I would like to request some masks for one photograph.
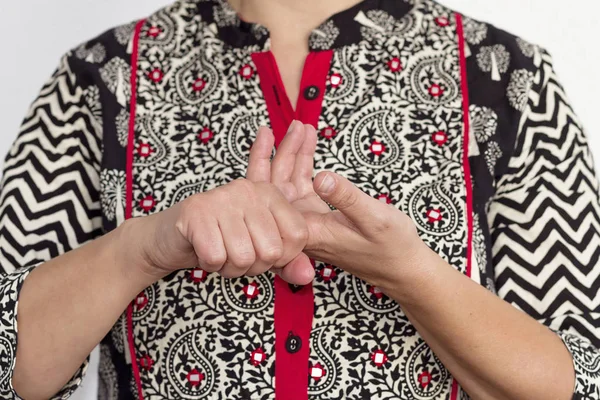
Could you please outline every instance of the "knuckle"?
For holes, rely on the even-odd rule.
[[[223,253],[217,252],[209,252],[204,258],[204,262],[208,265],[212,267],[215,267],[224,265],[226,261],[226,257]]]
[[[253,251],[241,251],[234,257],[232,257],[232,262],[236,268],[241,269],[247,269],[251,267],[255,263],[256,259],[255,255]]]
[[[372,221],[371,226],[371,231],[376,234],[380,234],[385,233],[392,229],[394,225],[395,220],[394,216],[387,210],[375,213],[374,213],[371,220]]]
[[[270,264],[271,264],[283,257],[283,250],[282,246],[273,246],[263,251],[261,255],[262,260]]]
[[[295,243],[301,244],[305,244],[308,240],[309,236],[309,232],[307,227],[306,226],[302,226],[291,230],[288,237]]]

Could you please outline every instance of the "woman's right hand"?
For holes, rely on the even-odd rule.
[[[281,190],[286,189],[267,180],[249,179],[240,179],[215,189],[189,197],[169,209],[150,216],[127,221],[120,228],[127,239],[125,249],[128,268],[133,265],[142,275],[144,282],[149,285],[176,270],[198,267],[208,272],[217,272],[227,278],[258,275],[272,269],[290,284],[302,285],[310,283],[314,277],[314,270],[307,257],[301,254],[308,240],[308,231],[304,218],[299,210],[290,203],[289,194],[283,194]],[[303,148],[302,144],[308,137],[301,132],[286,139],[282,150],[275,155],[274,163],[279,165],[300,164],[295,162],[297,154]],[[253,152],[250,158],[248,169],[250,176],[269,165],[269,160],[264,160]],[[257,145],[269,146],[268,141],[263,141]],[[128,246],[133,238],[135,246]]]
[[[311,282],[315,274],[310,265],[294,261],[306,245],[308,232],[303,216],[286,199],[275,185],[261,182],[255,183],[245,179],[240,179],[209,191],[193,195],[169,209],[150,216],[127,221],[122,227],[129,232],[125,236],[138,238],[134,253],[135,264],[152,284],[175,270],[198,267],[208,272],[217,272],[228,279],[245,275],[256,276],[274,268],[286,267],[280,271],[281,277],[289,283],[301,285]]]

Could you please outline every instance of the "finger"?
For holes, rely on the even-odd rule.
[[[317,134],[315,128],[310,125],[305,125],[305,140],[296,157],[296,160],[291,178],[291,181],[297,189],[299,198],[314,193],[312,178],[313,178],[314,164],[314,155],[316,150],[317,140]]]
[[[215,218],[212,220],[202,221],[202,227],[201,232],[193,237],[192,243],[198,259],[199,267],[208,272],[219,272],[223,267],[227,259],[227,254],[222,235],[217,222]]]
[[[245,217],[245,222],[253,243],[256,256],[256,260],[254,264],[245,275],[252,276],[260,275],[270,269],[283,255],[283,243],[275,220],[267,208],[259,210],[251,210]]]
[[[254,264],[256,257],[251,237],[244,221],[244,217],[242,213],[237,213],[229,212],[222,217],[219,221],[219,225],[223,239],[227,255],[227,260],[221,271],[221,275],[226,278],[230,278],[243,276],[250,267]]]
[[[286,265],[294,259],[302,250],[306,244],[308,237],[308,232],[305,220],[301,213],[294,208],[280,193],[274,193],[269,200],[269,209],[275,220],[283,243],[283,255],[274,265],[279,268]]]
[[[296,285],[305,285],[311,283],[315,276],[314,268],[310,260],[306,254],[300,253],[288,264],[280,271],[279,276],[288,283]]]
[[[323,172],[318,174],[314,181],[314,188],[316,193],[325,201],[329,203],[336,208],[355,225],[363,233],[368,233],[374,221],[379,221],[382,215],[387,214],[386,205],[379,201],[369,196],[344,177],[334,173],[328,172]]]
[[[288,130],[285,137],[279,146],[274,157],[271,168],[271,183],[278,185],[289,182],[291,178],[296,160],[296,155],[302,146],[305,139],[304,130],[304,125],[298,121],[293,121]]]
[[[253,143],[249,158],[249,162],[246,176],[249,181],[256,182],[270,182],[271,176],[271,157],[275,139],[272,131],[268,128],[263,126],[259,128],[255,142]]]

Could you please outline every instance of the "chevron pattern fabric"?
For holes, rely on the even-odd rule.
[[[572,352],[578,374],[577,393],[584,398],[599,398],[599,388],[594,384],[600,377],[600,315],[599,311],[600,297],[600,203],[598,197],[598,182],[595,175],[593,161],[581,124],[569,105],[564,91],[557,79],[550,56],[543,52],[541,65],[535,76],[527,107],[521,119],[514,153],[509,163],[508,172],[498,181],[498,191],[490,206],[489,219],[493,244],[492,248],[496,288],[501,297],[558,332]]]
[[[85,103],[83,92],[70,68],[68,56],[64,56],[56,72],[45,85],[25,118],[19,135],[5,160],[0,201],[0,266],[5,274],[0,280],[0,354],[9,355],[2,362],[2,370],[0,374],[0,399],[13,398],[14,393],[11,386],[11,372],[14,366],[14,350],[16,346],[16,312],[19,289],[27,275],[34,266],[75,248],[101,234],[101,213],[99,197],[99,175],[101,156],[101,140],[97,123]],[[86,364],[80,370],[57,398],[67,398],[79,384]]]

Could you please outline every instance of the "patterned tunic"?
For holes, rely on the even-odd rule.
[[[10,382],[15,362],[18,294],[29,272],[38,265],[114,229],[126,219],[157,213],[193,194],[215,188],[245,175],[250,147],[260,125],[272,125],[279,141],[293,118],[315,125],[319,133],[315,170],[332,170],[350,179],[365,192],[406,212],[414,221],[423,240],[456,269],[555,331],[572,353],[576,371],[576,398],[600,399],[600,337],[599,308],[600,206],[592,159],[582,127],[566,99],[546,51],[491,25],[465,17],[430,0],[367,0],[328,19],[312,33],[297,107],[294,111],[284,91],[270,47],[269,32],[263,26],[242,21],[225,1],[180,0],[143,20],[113,29],[67,53],[33,105],[5,162],[0,203],[0,366],[0,398],[17,398]],[[375,399],[464,399],[468,397],[405,316],[399,305],[375,288],[332,265],[315,262],[316,277],[312,285],[292,288],[271,274],[228,280],[198,269],[176,272],[140,293],[101,344],[100,399],[273,399]],[[67,398],[81,382],[85,364],[56,398]]]

